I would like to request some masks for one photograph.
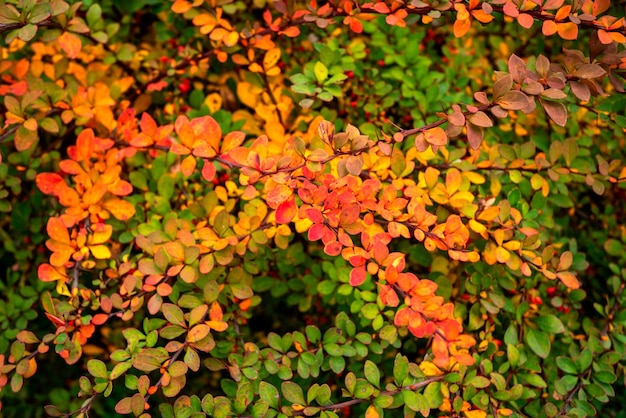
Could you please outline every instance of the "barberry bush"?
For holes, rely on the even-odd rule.
[[[0,0],[0,155],[0,265],[0,392],[3,416],[103,417],[117,415],[176,417],[402,416],[491,417],[624,416],[626,237],[626,97],[624,91],[626,28],[623,4],[606,0],[102,0]]]

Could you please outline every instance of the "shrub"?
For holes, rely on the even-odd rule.
[[[2,116],[0,181],[3,282],[0,306],[0,385],[5,416],[50,416],[110,416],[114,413],[146,417],[403,416],[497,417],[516,416],[612,416],[621,411],[626,314],[624,129],[626,122],[623,76],[626,65],[624,20],[608,0],[372,1],[120,1],[8,0],[0,3]]]

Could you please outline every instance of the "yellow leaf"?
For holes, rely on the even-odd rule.
[[[210,93],[212,94],[208,95],[204,101],[204,104],[208,106],[210,113],[214,113],[221,109],[222,103],[222,97],[217,93]]]
[[[111,258],[111,253],[109,249],[109,248],[104,245],[93,245],[95,246],[90,246],[89,249],[94,258],[99,259],[107,259]]]
[[[267,70],[268,70],[276,65],[279,60],[281,56],[281,52],[280,48],[271,48],[265,55],[263,61],[263,67]]]
[[[380,415],[377,409],[374,405],[370,405],[366,411],[365,416],[365,418],[378,418],[381,416]]]
[[[487,413],[485,411],[475,410],[473,411],[464,411],[465,416],[468,418],[485,418],[487,417]]]
[[[422,361],[419,365],[419,367],[426,376],[439,376],[443,374],[443,372],[433,363],[429,361]]]

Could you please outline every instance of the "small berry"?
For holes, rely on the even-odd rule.
[[[377,63],[379,67],[384,67],[385,65],[385,64],[384,60],[381,59],[380,61],[379,59]]]
[[[556,293],[556,287],[548,287],[546,290],[547,295],[550,297],[554,296]]]
[[[354,72],[352,71],[347,71],[343,73],[345,74],[343,75],[346,75],[348,79],[350,79],[354,77]]]

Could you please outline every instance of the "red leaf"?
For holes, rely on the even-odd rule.
[[[202,170],[202,174],[203,178],[207,181],[212,181],[214,178],[216,173],[216,169],[214,164],[209,160],[204,160],[204,165]]]
[[[326,227],[323,224],[319,223],[321,224],[316,224],[311,227],[308,232],[308,240],[311,241],[316,241],[320,239],[324,236],[326,231],[325,232]]]
[[[358,286],[360,285],[366,280],[367,274],[366,270],[365,265],[353,268],[350,274],[350,284],[353,286]]]
[[[341,243],[337,241],[334,240],[329,242],[325,245],[324,252],[328,255],[332,256],[336,256],[340,254],[343,247]]]
[[[293,219],[296,214],[297,210],[296,202],[295,201],[295,197],[292,196],[290,199],[281,203],[276,210],[276,221],[280,224],[284,224],[289,223]]]

